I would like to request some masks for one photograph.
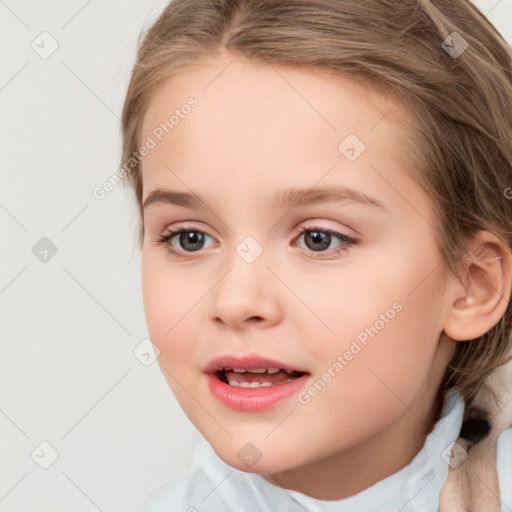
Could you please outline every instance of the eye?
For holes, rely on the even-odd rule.
[[[164,234],[157,238],[157,243],[163,244],[169,252],[178,257],[187,257],[187,255],[182,253],[198,251],[203,248],[205,237],[210,237],[207,233],[198,229],[187,229],[182,226],[178,226],[173,229],[168,229]],[[183,249],[179,250],[174,249],[172,241],[175,237],[178,240]]]
[[[334,248],[331,255],[335,256],[349,251],[351,247],[357,244],[357,240],[344,234],[326,228],[316,227],[303,227],[299,228],[300,234],[296,240],[302,239],[303,234],[306,247],[314,252],[322,252],[330,246],[332,242],[336,240],[343,243],[342,244]]]
[[[177,226],[172,229],[168,228],[165,233],[157,238],[156,242],[165,246],[167,251],[179,258],[187,258],[191,256],[190,253],[197,252],[204,248],[205,237],[211,238],[207,233],[199,229]],[[294,240],[299,240],[304,236],[306,248],[313,252],[322,254],[327,250],[334,240],[342,243],[326,254],[329,256],[336,256],[349,251],[351,247],[357,244],[357,240],[344,234],[326,228],[316,227],[301,227],[299,230],[299,236]],[[181,246],[179,249],[174,248],[173,241],[176,238]],[[317,255],[313,258],[319,258]]]

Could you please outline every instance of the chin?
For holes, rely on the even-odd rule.
[[[236,457],[231,456],[223,459],[225,463],[241,471],[248,473],[260,474],[275,473],[286,471],[292,469],[289,465],[279,461],[269,460],[265,461],[261,459],[253,465],[244,464]]]
[[[265,447],[258,447],[256,443],[235,443],[242,445],[237,450],[232,449],[234,445],[232,441],[225,446],[221,446],[210,443],[217,455],[227,464],[243,472],[259,474],[280,472],[289,470],[307,463],[304,459],[298,460],[294,457],[289,457],[284,449],[280,450],[268,443]]]

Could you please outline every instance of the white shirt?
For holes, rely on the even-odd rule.
[[[186,473],[155,490],[146,498],[142,512],[303,512],[436,512],[439,507],[439,495],[448,475],[448,465],[442,455],[459,436],[465,404],[457,390],[449,390],[440,419],[427,437],[423,447],[413,460],[405,467],[355,495],[339,500],[320,500],[296,491],[284,489],[267,481],[259,474],[243,472],[224,463],[204,438],[200,439],[195,448],[192,465]],[[498,440],[498,455],[497,466],[503,512],[512,511],[512,426],[502,432]]]

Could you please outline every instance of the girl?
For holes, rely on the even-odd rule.
[[[203,435],[188,473],[153,492],[146,501],[143,511],[361,511],[498,511],[512,509],[512,437],[509,388],[512,266],[512,71],[510,47],[484,16],[467,0],[289,0],[173,0],[142,39],[124,105],[122,170],[138,204],[144,306],[150,337],[159,350],[159,366],[187,416]]]

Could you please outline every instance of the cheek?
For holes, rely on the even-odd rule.
[[[194,346],[193,339],[194,333],[189,322],[193,312],[192,308],[198,301],[192,286],[186,286],[185,280],[180,276],[180,272],[166,263],[165,258],[143,253],[142,264],[142,283],[145,317],[150,338],[160,351],[157,361],[163,375],[176,398],[194,423],[200,421],[200,411],[194,410],[194,404],[189,394],[196,395],[197,376],[190,370],[194,364]]]
[[[147,250],[143,250],[142,257],[142,288],[145,314],[148,327],[151,335],[160,338],[166,331],[170,327],[169,323],[172,319],[170,315],[166,315],[165,311],[171,312],[174,310],[170,306],[172,302],[173,288],[169,287],[169,278],[166,274],[165,269],[161,262],[156,258]]]
[[[367,407],[377,408],[386,415],[403,406],[402,402],[410,403],[429,375],[442,329],[438,326],[441,302],[434,279],[438,277],[432,270],[436,266],[435,255],[427,251],[412,253],[410,248],[409,253],[397,252],[385,261],[376,259],[366,272],[355,272],[337,284],[345,286],[330,308],[331,326],[336,333],[329,344],[319,343],[311,347],[314,351],[313,358],[317,361],[316,372],[320,376],[338,361],[335,384],[328,384],[330,391],[324,395],[325,402],[346,403],[349,410],[360,411]]]
[[[352,445],[373,435],[394,421],[409,408],[416,408],[415,401],[418,394],[429,378],[436,346],[434,334],[425,327],[425,317],[417,314],[423,312],[421,306],[411,298],[403,301],[403,309],[373,336],[369,334],[365,345],[355,338],[344,339],[328,350],[324,348],[313,356],[322,362],[309,389],[305,391],[311,393],[309,403],[298,407],[298,412],[301,416],[301,428],[313,433],[310,441],[313,445],[323,447],[328,452],[332,446],[343,447]],[[323,428],[319,429],[316,420],[323,415],[326,419]],[[365,324],[369,331],[373,323],[369,321]],[[280,442],[286,443],[285,432]]]
[[[183,278],[179,270],[170,267],[162,257],[156,257],[143,251],[142,260],[142,287],[145,317],[149,333],[152,340],[159,348],[161,352],[159,362],[169,369],[177,366],[176,361],[181,361],[193,347],[193,343],[184,343],[193,334],[190,330],[190,325],[187,323],[193,314],[193,308],[200,298],[197,288],[191,285],[189,280]]]

